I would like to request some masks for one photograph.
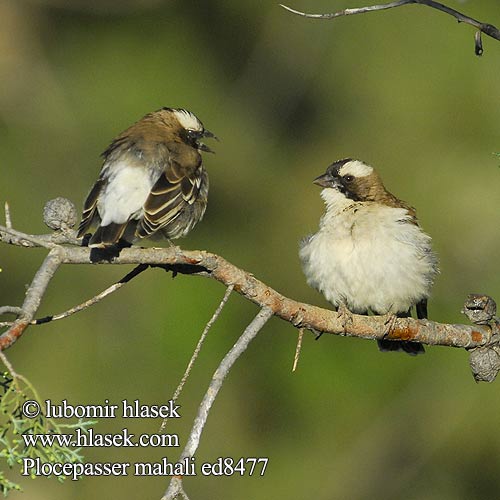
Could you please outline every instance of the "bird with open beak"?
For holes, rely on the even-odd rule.
[[[84,236],[95,227],[94,231],[88,240],[88,247],[104,249],[115,246],[128,246],[135,241],[154,235],[166,237],[170,240],[185,236],[202,218],[206,210],[209,183],[207,173],[202,162],[201,152],[213,152],[200,140],[205,137],[216,138],[212,133],[205,129],[201,121],[192,113],[184,109],[177,109],[164,107],[147,115],[116,137],[102,155],[104,161],[99,177],[86,199],[77,237]]]

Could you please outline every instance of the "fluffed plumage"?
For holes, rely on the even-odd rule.
[[[170,240],[185,236],[202,218],[206,210],[208,190],[208,176],[202,162],[201,151],[212,151],[199,140],[204,137],[216,137],[206,130],[200,120],[192,113],[183,109],[163,108],[145,116],[114,139],[102,155],[104,160],[100,175],[86,199],[78,232],[79,237],[84,236],[93,226],[97,226],[89,241],[89,246],[95,248],[106,248],[121,244],[129,244],[136,240],[154,235],[162,235]]]
[[[431,239],[419,226],[414,209],[387,191],[376,171],[370,166],[357,160],[344,159],[331,164],[324,174],[316,178],[314,182],[324,188],[321,195],[326,205],[326,212],[321,218],[319,231],[303,240],[300,250],[300,257],[308,283],[319,291],[335,306],[345,306],[353,313],[366,314],[370,311],[379,315],[389,314],[402,317],[411,315],[411,307],[416,306],[418,318],[427,318],[427,302],[437,271],[437,259],[431,248]],[[380,350],[402,350],[410,354],[424,353],[423,345],[415,342],[380,340],[379,344]]]

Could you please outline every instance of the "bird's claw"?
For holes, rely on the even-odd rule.
[[[353,321],[353,313],[348,309],[346,305],[342,303],[338,306],[337,311],[338,316],[340,321],[341,321],[344,332],[346,332],[348,328],[348,326],[352,325]]]
[[[389,336],[392,332],[395,326],[396,321],[398,318],[398,316],[392,313],[388,313],[384,315],[381,316],[384,318],[384,324],[386,328],[386,329],[383,336],[384,339]]]

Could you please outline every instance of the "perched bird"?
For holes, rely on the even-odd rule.
[[[436,256],[431,249],[431,238],[420,228],[413,208],[387,191],[374,168],[360,161],[348,158],[337,161],[327,168],[326,172],[315,179],[314,183],[324,188],[320,194],[326,205],[326,212],[321,218],[318,232],[304,239],[301,244],[300,257],[308,283],[322,293],[333,305],[357,314],[366,314],[370,311],[378,315],[388,315],[402,317],[411,316],[411,307],[416,306],[418,318],[427,318],[427,302],[434,279],[438,271]],[[425,352],[423,346],[416,342],[379,340],[379,348],[383,351],[401,350],[413,355]]]
[[[201,151],[213,152],[200,140],[204,137],[216,137],[206,129],[196,116],[187,110],[164,107],[145,116],[114,139],[102,155],[104,161],[99,177],[86,199],[77,237],[83,237],[92,227],[97,226],[88,243],[91,248],[108,248],[114,246],[128,246],[135,240],[155,235],[163,236],[169,239],[175,239],[184,236],[202,219],[207,206],[208,176],[202,162]]]

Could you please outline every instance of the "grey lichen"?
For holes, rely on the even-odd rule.
[[[56,230],[66,231],[74,227],[78,219],[77,211],[75,205],[69,200],[62,197],[58,197],[47,202],[44,207],[43,214],[44,223],[51,229]]]

